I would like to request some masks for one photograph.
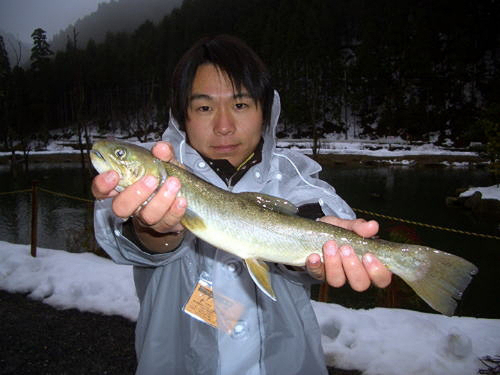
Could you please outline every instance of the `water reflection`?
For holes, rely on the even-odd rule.
[[[9,169],[5,168],[0,169],[0,192],[15,192],[21,189],[30,189],[33,181],[39,181],[36,185],[51,192],[37,191],[38,210],[37,243],[39,247],[43,247],[68,250],[73,252],[88,251],[92,244],[89,239],[93,237],[92,232],[92,202],[86,202],[56,195],[62,193],[75,197],[91,200],[88,192],[90,184],[90,178],[87,172],[81,170],[79,163],[52,164],[42,163],[40,164],[31,164],[29,173],[19,173],[13,178]],[[31,242],[31,192],[20,192],[0,195],[0,238],[5,241],[16,243],[27,244]]]

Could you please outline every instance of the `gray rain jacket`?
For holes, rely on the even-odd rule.
[[[309,290],[311,279],[304,273],[291,271],[281,265],[270,264],[272,284],[277,296],[277,302],[273,301],[256,288],[241,260],[200,240],[188,232],[177,250],[164,254],[151,254],[142,251],[122,234],[123,220],[113,216],[110,199],[95,203],[95,228],[97,241],[116,263],[134,265],[134,280],[141,307],[136,327],[137,374],[151,375],[158,374],[265,374],[269,375],[322,374],[327,373],[320,338],[320,330],[310,302]],[[265,132],[261,163],[251,167],[232,189],[234,193],[252,191],[285,198],[298,206],[319,201],[324,214],[354,219],[354,213],[329,184],[317,178],[321,166],[309,158],[295,151],[276,149],[275,131],[280,111],[280,100],[276,92],[273,107],[272,122]],[[182,310],[202,275],[212,283],[214,294],[219,293],[235,301],[244,308],[230,334],[215,328],[188,315]],[[173,144],[177,158],[190,171],[213,184],[227,190],[225,183],[186,142],[185,133],[181,131],[175,121],[171,120],[163,138]],[[216,296],[216,309],[221,308]]]

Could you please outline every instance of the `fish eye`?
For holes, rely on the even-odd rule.
[[[120,159],[124,158],[126,154],[126,151],[123,149],[116,149],[115,152],[114,151],[116,157]]]

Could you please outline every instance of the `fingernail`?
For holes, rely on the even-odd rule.
[[[178,181],[175,179],[168,179],[166,183],[167,183],[167,190],[171,191],[174,190],[178,189],[179,185]]]
[[[330,243],[326,245],[326,254],[329,256],[335,256],[337,253],[337,248],[334,244]]]
[[[180,199],[179,201],[178,199],[177,206],[177,207],[182,209],[183,208],[187,207],[187,203],[184,199]]]
[[[351,255],[351,248],[346,246],[345,246],[341,248],[342,255],[347,256]]]
[[[373,256],[370,254],[365,254],[365,256],[363,258],[366,263],[372,263],[373,261]]]
[[[157,179],[155,177],[151,176],[146,176],[144,180],[144,183],[147,187],[152,188],[156,186],[157,184]]]
[[[315,254],[313,254],[309,259],[310,264],[315,266],[319,264],[320,264],[320,259],[319,255]]]
[[[111,183],[115,182],[116,177],[115,173],[112,172],[114,171],[107,171],[104,176],[105,180],[107,183]]]

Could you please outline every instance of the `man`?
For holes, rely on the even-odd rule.
[[[113,190],[119,179],[114,171],[95,177],[92,188],[96,201],[95,226],[97,240],[116,262],[134,265],[134,278],[141,305],[136,331],[137,374],[315,374],[326,373],[318,326],[309,298],[310,275],[339,287],[348,280],[353,290],[366,290],[372,282],[379,287],[389,285],[391,274],[374,256],[366,255],[361,262],[350,247],[339,248],[330,240],[323,246],[324,264],[316,253],[307,258],[306,273],[275,264],[270,265],[272,282],[278,301],[274,302],[256,288],[241,260],[202,241],[185,231],[180,221],[190,203],[176,195],[181,187],[178,179],[171,177],[159,188],[156,178],[147,176],[119,194]],[[326,222],[344,227],[367,237],[376,235],[378,223],[355,220],[353,212],[328,184],[316,178],[320,168],[313,160],[289,150],[276,150],[274,136],[279,114],[279,98],[272,88],[268,71],[255,53],[239,40],[226,35],[200,40],[180,60],[173,75],[172,118],[163,137],[167,142],[157,143],[152,151],[155,156],[166,161],[177,160],[193,173],[215,185],[235,192],[254,191],[284,198],[301,207],[300,212],[315,212]],[[199,300],[195,292],[204,287],[205,297]]]

